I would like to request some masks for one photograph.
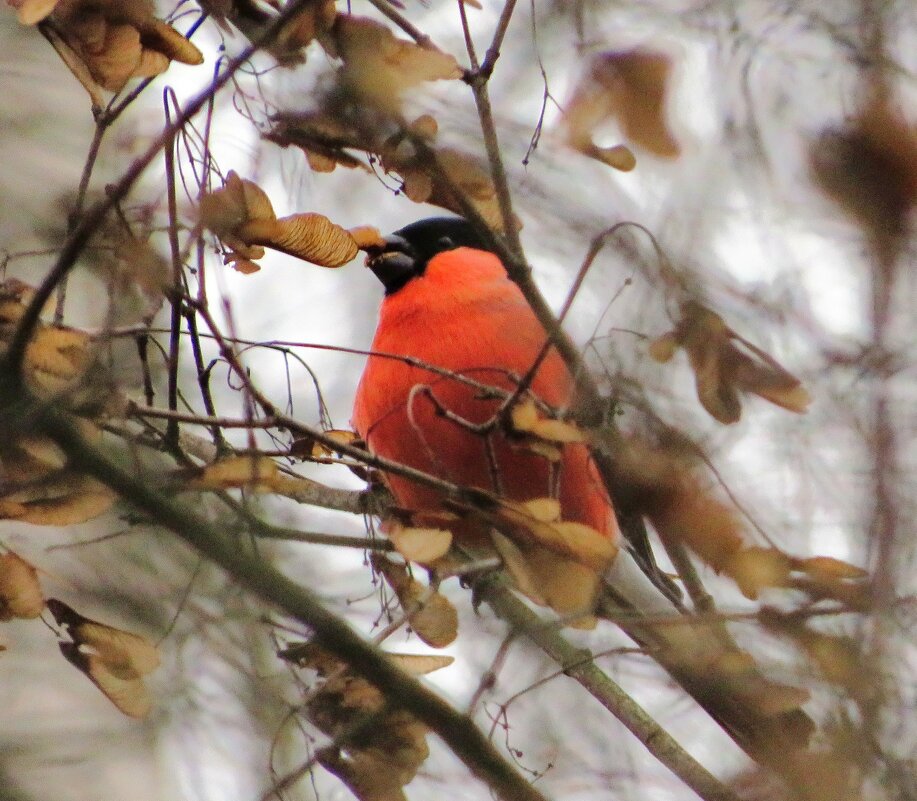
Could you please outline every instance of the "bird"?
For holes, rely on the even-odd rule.
[[[371,453],[449,482],[517,503],[556,498],[562,520],[584,525],[608,542],[615,555],[607,570],[598,570],[536,543],[507,542],[487,521],[473,515],[450,524],[456,541],[472,550],[501,544],[507,569],[520,591],[572,622],[592,626],[596,614],[614,619],[632,639],[653,652],[654,657],[755,759],[780,760],[774,744],[806,743],[812,722],[796,704],[805,696],[768,679],[743,659],[730,659],[739,651],[711,624],[656,625],[660,617],[684,621],[683,610],[652,581],[623,544],[612,500],[585,442],[564,443],[559,459],[549,460],[506,426],[489,425],[540,357],[527,390],[546,408],[563,412],[574,405],[575,383],[561,356],[486,238],[464,218],[438,217],[416,221],[394,232],[368,253],[367,264],[385,288],[377,328],[355,398],[351,423]],[[384,476],[398,507],[417,512],[442,510],[442,494],[428,485],[392,472]]]
[[[580,523],[600,533],[616,549],[621,537],[610,499],[585,443],[566,444],[558,464],[527,448],[521,438],[497,426],[484,437],[473,429],[494,417],[504,398],[485,395],[481,385],[511,393],[548,344],[548,338],[517,285],[510,280],[501,261],[467,220],[460,218],[431,218],[406,226],[387,238],[385,247],[367,262],[386,290],[371,353],[410,356],[413,363],[371,354],[355,396],[352,424],[371,452],[463,486],[485,490],[518,503],[557,495],[564,521]],[[527,548],[523,563],[529,577],[516,576],[532,598],[587,626],[598,587],[598,576],[580,563],[543,548]],[[557,409],[568,407],[573,399],[573,381],[559,353],[551,346],[531,380],[530,391],[542,402]],[[399,506],[414,510],[434,510],[442,500],[434,490],[394,474],[386,478]],[[468,545],[478,544],[490,536],[474,521],[454,525],[458,539]],[[475,385],[417,366],[418,361],[473,380]],[[462,420],[449,419],[444,410]]]

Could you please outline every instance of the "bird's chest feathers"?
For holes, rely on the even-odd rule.
[[[536,341],[544,338],[536,326],[532,326],[529,309],[502,298],[483,297],[473,301],[445,303],[437,301],[421,304],[403,304],[392,310],[385,309],[373,349],[412,357],[449,370],[490,367],[516,370],[521,367]]]

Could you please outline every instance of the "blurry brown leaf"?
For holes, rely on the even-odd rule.
[[[37,570],[29,563],[14,553],[9,552],[0,556],[0,622],[16,618],[28,619],[39,617],[44,608],[45,603],[37,575]]]
[[[435,160],[417,152],[413,145],[397,137],[385,145],[382,154],[382,163],[386,170],[398,173],[402,177],[405,195],[414,202],[434,204],[458,214],[463,214],[462,207],[450,184],[454,186],[476,209],[492,229],[502,231],[502,219],[495,187],[488,171],[479,159],[468,153],[452,148],[439,148],[432,151]]]
[[[495,549],[503,562],[503,566],[513,582],[516,589],[536,604],[546,606],[548,602],[540,586],[540,582],[531,568],[524,552],[514,541],[496,529],[491,529],[491,538]]]
[[[722,571],[731,577],[745,596],[755,601],[763,589],[787,586],[792,567],[792,560],[785,554],[773,548],[749,547],[737,551],[722,564]]]
[[[619,121],[624,138],[660,157],[674,158],[680,155],[680,147],[668,128],[665,117],[665,96],[671,70],[671,60],[663,54],[646,50],[637,49],[623,52],[606,52],[595,57],[589,72],[578,85],[564,112],[564,124],[568,145],[617,169],[627,171],[636,166],[633,154],[623,145],[607,148],[598,147],[594,141],[595,130],[613,117]]]
[[[674,356],[679,346],[678,338],[674,333],[670,332],[657,338],[650,343],[648,350],[649,356],[659,363],[668,363]]]
[[[553,550],[538,547],[525,552],[525,557],[528,569],[547,605],[563,618],[566,626],[582,629],[594,629],[597,621],[593,614],[600,583],[599,574],[593,569],[583,564],[580,560],[559,558]]]
[[[799,380],[767,354],[731,330],[719,315],[698,303],[691,301],[683,305],[681,318],[675,330],[655,340],[655,354],[651,353],[657,361],[666,361],[676,343],[687,352],[695,376],[698,398],[706,410],[721,423],[728,424],[737,422],[741,415],[740,391],[750,392],[786,409],[798,413],[805,412],[810,402],[810,396]]]
[[[397,550],[405,559],[422,564],[430,564],[445,555],[451,546],[452,540],[452,535],[450,531],[445,529],[421,528],[406,526],[397,521],[387,521],[383,528],[388,538]]]
[[[269,46],[270,52],[282,63],[290,65],[303,60],[302,50],[316,38],[328,32],[333,26],[337,13],[334,0],[313,0],[307,4],[283,26]]]
[[[104,695],[125,715],[138,719],[146,716],[152,708],[152,702],[142,678],[129,672],[122,672],[115,669],[99,656],[81,651],[75,643],[59,643],[60,651],[66,659],[89,678]]]
[[[613,560],[617,552],[617,546],[613,541],[594,529],[582,523],[566,521],[545,521],[539,519],[521,503],[503,500],[496,511],[496,516],[499,521],[510,526],[514,532],[528,544],[537,545],[555,553],[569,558],[594,571],[603,572]],[[507,533],[519,544],[519,540]]]
[[[254,182],[241,178],[234,170],[230,170],[225,177],[224,186],[204,195],[200,198],[199,213],[202,224],[220,237],[233,234],[238,227],[249,219],[264,219],[275,220],[276,216],[269,199],[262,189]]]
[[[662,538],[684,543],[705,562],[720,572],[729,559],[744,546],[742,528],[736,513],[713,495],[696,474],[694,464],[678,449],[652,446],[638,440],[631,440],[619,453],[616,480],[626,489],[634,511],[647,517]]]
[[[760,616],[762,624],[769,630],[792,640],[808,657],[823,676],[828,680],[851,691],[856,696],[870,685],[869,670],[865,665],[863,652],[859,644],[853,639],[847,636],[823,632],[817,630],[795,618],[772,609],[764,609]]]
[[[8,487],[12,487],[35,482],[65,467],[67,460],[66,454],[50,439],[39,436],[23,436],[18,439],[5,445],[0,451],[0,466],[2,466],[4,484]]]
[[[69,0],[51,3],[26,0],[19,7],[19,20],[25,24],[35,24],[42,21],[53,36],[52,42],[69,67],[97,102],[91,82],[111,91],[119,92],[130,78],[150,77],[164,72],[172,59],[194,65],[203,63],[203,56],[193,44],[169,25],[153,16],[153,3],[127,2],[100,3],[95,0]],[[80,74],[87,71],[89,78]]]
[[[107,511],[114,503],[115,495],[108,487],[89,477],[64,472],[52,478],[4,493],[0,510],[0,517],[38,525],[63,526],[79,524],[95,518]]]
[[[428,654],[411,654],[387,653],[387,657],[406,673],[415,676],[425,675],[435,671],[449,666],[454,663],[454,657],[442,655]]]
[[[48,16],[58,4],[61,0],[14,0],[10,3],[17,9],[17,17],[19,22],[24,25],[32,25],[36,24]]]
[[[910,214],[917,205],[917,126],[910,123],[885,99],[872,99],[843,129],[824,131],[811,145],[809,156],[813,175],[819,187],[865,230],[870,239],[886,259],[893,258],[903,244]]]
[[[92,358],[90,336],[84,332],[71,328],[39,326],[27,346],[24,366],[28,385],[41,397],[48,397],[74,388],[80,381]]]
[[[303,113],[280,113],[272,117],[273,128],[265,135],[267,139],[283,147],[296,146],[303,150],[312,169],[321,172],[331,172],[338,164],[348,168],[358,168],[369,171],[369,167],[362,161],[348,152],[348,148],[373,149],[373,143],[367,141],[363,131],[348,126],[337,118],[331,110]]]
[[[434,140],[438,132],[438,124],[435,118],[429,114],[425,114],[420,116],[408,125],[408,129],[410,133],[423,139]]]
[[[584,432],[571,423],[541,416],[534,401],[529,398],[514,405],[510,413],[512,427],[515,432],[525,433],[556,444],[582,443],[589,439]]]
[[[535,519],[544,522],[554,522],[560,520],[561,516],[561,508],[560,503],[557,499],[551,498],[539,498],[523,502],[522,504],[527,512],[532,515]]]
[[[859,567],[833,557],[817,556],[795,561],[794,568],[807,573],[812,577],[827,581],[838,580],[859,580],[868,578],[868,572]]]
[[[446,598],[437,591],[418,582],[409,575],[406,566],[398,564],[380,554],[374,554],[372,560],[373,567],[381,573],[398,598],[400,605],[405,612],[412,629],[425,644],[435,648],[443,648],[455,641],[458,631],[458,620],[456,608]]]
[[[183,486],[189,489],[205,489],[214,490],[245,487],[258,492],[269,492],[272,488],[272,483],[279,475],[279,470],[275,461],[268,457],[253,455],[241,455],[223,458],[202,468],[180,473],[184,481]]]
[[[451,55],[396,38],[387,26],[370,18],[339,13],[330,32],[321,39],[327,51],[343,61],[342,81],[351,89],[361,96],[384,107],[396,105],[401,92],[425,81],[443,79],[456,79],[462,77],[462,69]]]
[[[291,453],[303,457],[318,459],[327,456],[334,456],[336,451],[330,447],[309,437],[301,437],[296,440],[291,448]],[[348,430],[329,429],[323,433],[335,442],[347,446],[351,446],[360,441],[358,433]]]
[[[115,92],[120,91],[131,77],[140,69],[142,49],[139,31],[133,26],[124,24],[110,25],[106,24],[103,18],[104,38],[97,48],[94,42],[88,42],[81,38],[88,33],[89,28],[76,30],[76,48],[83,58],[93,78],[102,88]]]
[[[60,643],[60,648],[64,656],[75,666],[87,675],[115,706],[128,716],[140,718],[149,712],[151,705],[142,677],[157,668],[161,659],[156,647],[145,638],[84,617],[58,599],[49,599],[47,605],[58,624],[66,629],[73,642]]]
[[[637,166],[636,158],[631,150],[626,145],[617,145],[610,147],[598,147],[594,145],[583,150],[584,154],[603,162],[613,168],[623,172],[628,172],[633,170]]]
[[[185,37],[165,22],[155,18],[151,18],[139,28],[141,42],[145,50],[160,54],[168,60],[195,66],[203,63],[204,59],[200,50]]]
[[[318,670],[321,678],[307,705],[307,715],[310,721],[336,743],[318,753],[318,761],[340,779],[363,801],[388,801],[405,798],[400,789],[412,780],[429,754],[426,738],[427,728],[409,714],[400,710],[383,712],[386,697],[367,680],[353,674],[346,664],[327,654],[324,650],[311,643],[294,648],[302,663]],[[392,658],[398,665],[414,662],[412,673],[426,672],[445,665],[448,658],[426,657],[414,658],[398,654]],[[356,735],[350,736],[357,721],[364,723]],[[376,714],[370,725],[365,725],[366,714]]]

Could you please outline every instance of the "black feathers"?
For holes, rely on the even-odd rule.
[[[414,222],[402,228],[385,238],[386,244],[380,253],[370,255],[367,263],[385,287],[386,295],[394,293],[414,277],[423,275],[429,261],[438,254],[461,247],[468,247],[492,252],[492,248],[467,220],[457,217],[434,217]]]

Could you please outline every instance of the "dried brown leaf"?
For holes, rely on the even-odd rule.
[[[694,374],[698,399],[712,417],[725,424],[737,423],[741,415],[740,392],[750,392],[791,411],[804,414],[811,399],[799,380],[780,365],[771,357],[730,329],[718,314],[694,301],[684,304],[681,318],[675,330],[657,339],[653,344],[657,361],[664,361],[671,357],[671,351],[676,344],[686,350]]]
[[[665,97],[671,69],[671,60],[663,54],[648,50],[637,49],[623,52],[607,52],[596,56],[587,75],[581,80],[564,110],[564,125],[568,144],[586,155],[601,161],[618,170],[632,170],[637,162],[627,146],[600,147],[594,142],[595,131],[610,119],[617,119],[626,139],[660,157],[675,158],[680,154],[679,145],[669,130],[665,117]]]
[[[47,605],[58,624],[65,628],[73,641],[60,644],[61,653],[75,666],[87,675],[115,706],[125,714],[137,718],[144,717],[151,709],[151,702],[142,677],[157,668],[161,659],[155,646],[145,638],[87,618],[57,599],[49,599]]]
[[[144,48],[160,54],[167,59],[190,65],[198,65],[203,63],[204,59],[200,50],[185,37],[176,30],[166,23],[153,17],[149,22],[140,28],[140,40]]]
[[[103,88],[115,92],[120,91],[140,67],[142,49],[139,32],[134,26],[127,24],[106,25],[104,42],[99,48],[94,41],[86,43],[81,39],[74,42],[75,48],[82,56],[94,80]]]
[[[59,648],[66,659],[89,678],[96,686],[121,712],[130,717],[140,719],[148,715],[152,707],[152,702],[142,678],[136,675],[120,673],[99,656],[82,652],[75,643],[59,643]]]
[[[452,540],[451,531],[444,529],[408,527],[396,521],[391,521],[385,525],[384,530],[388,538],[400,554],[406,559],[422,564],[430,564],[445,555],[451,546]]]
[[[37,525],[63,526],[79,524],[97,517],[110,509],[116,497],[108,487],[86,476],[63,473],[49,480],[6,493],[2,499],[3,505],[0,509],[0,516]]]
[[[494,529],[491,533],[491,539],[498,554],[503,561],[503,565],[513,582],[516,589],[536,604],[547,606],[548,602],[543,592],[538,579],[531,568],[524,552],[512,539]]]
[[[618,462],[618,480],[627,487],[636,511],[646,516],[663,539],[684,543],[715,570],[720,571],[731,557],[744,546],[742,527],[734,510],[712,495],[710,490],[695,474],[694,466],[678,449],[656,447],[634,440],[621,450]]]
[[[522,504],[509,501],[502,501],[497,511],[498,520],[510,526],[513,532],[529,544],[540,546],[555,553],[569,558],[595,571],[603,572],[613,560],[617,552],[617,546],[613,541],[596,530],[582,523],[566,521],[546,522],[537,518]]]
[[[386,25],[366,17],[339,13],[329,34],[321,39],[332,55],[341,58],[344,64],[342,79],[347,86],[361,96],[383,106],[389,107],[396,104],[402,92],[424,81],[461,78],[463,73],[456,60],[450,55],[434,49],[422,47],[412,42],[398,39]]]
[[[809,155],[811,168],[816,182],[823,192],[864,229],[875,247],[887,258],[893,258],[905,241],[910,214],[917,205],[917,126],[907,120],[888,98],[871,98],[850,123],[842,128],[824,131],[812,144]]]
[[[35,567],[14,553],[10,552],[0,556],[0,621],[16,618],[29,619],[39,617],[44,608],[45,604]]]
[[[386,656],[405,672],[415,676],[425,675],[440,669],[450,666],[454,661],[454,657],[442,655],[426,654],[413,654],[387,653]]]
[[[757,599],[761,591],[770,588],[786,586],[792,569],[792,560],[785,554],[773,548],[748,547],[737,550],[722,566],[722,571],[731,577],[745,596],[751,600]]]
[[[50,327],[41,325],[37,328],[26,348],[24,369],[27,381],[31,389],[41,397],[46,397],[74,389],[79,383],[92,360],[91,339],[87,333],[76,329],[60,327]]]
[[[240,455],[228,457],[212,463],[200,470],[194,471],[195,475],[189,476],[187,472],[182,474],[187,480],[185,485],[190,489],[223,489],[247,487],[256,491],[270,491],[274,480],[279,477],[279,470],[276,462],[269,457],[253,455]]]
[[[456,609],[447,599],[436,590],[426,586],[411,577],[405,565],[396,563],[377,553],[372,559],[373,567],[383,576],[398,598],[400,604],[406,614],[412,629],[424,643],[435,648],[446,647],[456,639],[458,631],[458,618]]]

